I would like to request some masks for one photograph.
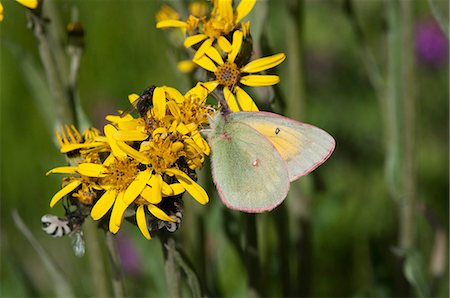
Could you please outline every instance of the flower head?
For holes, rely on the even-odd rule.
[[[193,59],[201,58],[211,48],[216,44],[227,53],[231,51],[231,43],[227,38],[236,30],[243,30],[240,24],[241,20],[252,10],[256,0],[241,0],[235,10],[233,7],[232,0],[218,0],[213,2],[213,8],[208,18],[201,15],[205,13],[203,7],[194,9],[191,6],[191,15],[184,21],[167,19],[162,21],[158,21],[157,28],[177,27],[185,30],[187,36],[184,42],[185,48],[194,47],[197,49]],[[249,31],[244,29],[245,34]]]
[[[236,59],[241,49],[243,38],[243,33],[239,31],[235,31],[233,37],[232,50],[227,54],[225,60],[216,48],[210,48],[205,55],[200,58],[192,60],[197,64],[213,74],[213,80],[207,83],[211,91],[218,87],[223,88],[224,96],[229,106],[232,111],[258,111],[258,108],[250,96],[241,87],[241,85],[252,86],[268,86],[276,84],[280,81],[278,75],[268,75],[254,74],[266,70],[276,66],[285,60],[285,54],[281,53],[266,57],[254,60],[242,66],[237,63]]]
[[[445,34],[441,29],[435,20],[428,20],[422,22],[417,26],[415,35],[416,41],[416,53],[418,58],[423,62],[434,67],[439,67],[445,65],[448,58],[449,46],[449,42],[448,38]]]
[[[187,190],[200,204],[206,204],[209,200],[207,194],[195,181],[195,169],[201,167],[206,155],[210,153],[210,148],[199,132],[200,126],[207,122],[207,116],[212,110],[205,104],[207,93],[204,89],[194,88],[184,95],[174,88],[164,86],[152,88],[151,95],[144,99],[152,102],[143,104],[146,108],[140,108],[140,117],[134,118],[130,115],[122,116],[108,116],[107,120],[112,122],[104,127],[104,136],[97,130],[89,129],[81,136],[73,126],[66,126],[57,136],[62,152],[70,155],[76,153],[77,158],[76,162],[70,162],[71,166],[52,169],[49,173],[59,173],[68,174],[61,190],[55,194],[51,201],[51,208],[64,197],[69,197],[91,208],[90,215],[95,220],[99,220],[109,215],[109,232],[117,233],[123,221],[127,209],[133,212],[137,225],[145,238],[150,239],[149,218],[153,218],[161,222],[176,222],[176,218],[167,213],[162,207],[164,200],[175,197],[180,197]],[[129,97],[130,102],[135,102],[140,96],[132,93]]]

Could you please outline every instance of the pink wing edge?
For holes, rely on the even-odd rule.
[[[214,183],[217,190],[220,198],[226,207],[230,208],[230,209],[244,212],[249,213],[262,213],[268,211],[270,211],[274,209],[282,203],[287,196],[288,192],[289,192],[290,186],[286,189],[285,193],[281,196],[280,195],[280,199],[273,204],[265,208],[258,208],[254,209],[250,208],[238,208],[230,204],[223,193],[221,188],[218,184],[217,180],[214,173],[214,163],[212,159],[211,160],[211,167],[212,171],[211,172]],[[287,173],[288,173],[287,163],[284,163],[284,166]],[[271,142],[269,141],[274,150],[278,153],[278,152]],[[261,137],[267,139],[266,137],[261,134],[257,131],[257,133],[261,135]]]
[[[241,112],[239,113],[254,114],[262,114],[274,117],[276,117],[284,119],[288,119],[291,121],[293,121],[305,126],[311,126],[315,128],[320,130],[329,136],[333,140],[332,145],[326,155],[319,161],[305,171],[295,176],[290,179],[290,182],[292,182],[308,174],[317,168],[327,160],[331,155],[333,153],[336,146],[336,142],[335,140],[329,133],[322,129],[318,127],[311,124],[301,122],[294,119],[290,118],[274,113],[262,111],[258,112]]]

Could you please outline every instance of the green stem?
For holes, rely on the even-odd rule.
[[[356,39],[362,50],[361,57],[362,55],[362,61],[366,69],[369,80],[376,93],[382,107],[384,110],[385,102],[385,85],[384,78],[376,61],[373,52],[370,47],[368,43],[362,28],[358,20],[357,16],[355,12],[354,5],[352,0],[346,0],[345,5],[345,12],[349,18],[351,24],[356,37]]]
[[[86,220],[83,226],[83,229],[85,233],[86,243],[89,260],[90,269],[92,280],[93,285],[95,292],[95,297],[108,297],[109,295],[108,290],[109,286],[106,274],[106,270],[101,246],[100,245],[100,239],[98,231],[97,226],[92,220]]]
[[[402,87],[403,119],[403,128],[404,126],[403,141],[404,145],[403,154],[404,199],[401,208],[401,215],[400,236],[399,243],[401,248],[410,248],[414,246],[416,225],[415,222],[415,207],[416,203],[415,174],[415,94],[414,47],[413,24],[414,24],[413,7],[414,2],[408,1],[400,1],[401,7],[402,46],[403,46],[401,58],[402,68],[401,79],[403,83]]]
[[[44,268],[48,271],[49,275],[48,276],[53,282],[57,298],[58,297],[75,297],[71,286],[64,277],[63,273],[56,265],[46,251],[36,239],[23,221],[19,214],[16,210],[12,210],[12,216],[13,220],[19,230],[25,237],[29,241],[31,245],[37,253],[44,264]]]
[[[287,65],[289,74],[288,75],[288,87],[287,98],[290,99],[286,104],[286,112],[287,116],[296,119],[303,119],[305,112],[305,98],[306,100],[305,91],[304,68],[303,28],[304,1],[300,0],[301,1],[288,1],[288,16],[286,19],[286,27],[288,39],[287,42],[287,50],[289,62]]]
[[[441,2],[446,4],[446,9],[439,8],[436,2],[436,0],[428,0],[429,5],[432,13],[435,18],[438,22],[441,28],[445,33],[448,37],[450,37],[449,26],[449,19],[447,16],[446,17],[442,11],[447,10],[447,13],[449,10],[448,5],[448,1],[443,1]]]
[[[53,101],[56,108],[57,122],[54,127],[59,127],[64,123],[74,123],[74,113],[71,108],[70,101],[62,80],[62,75],[53,54],[51,39],[47,33],[46,22],[42,16],[32,12],[27,13],[32,24],[33,32],[39,43],[38,47],[41,60],[43,64]]]
[[[164,256],[165,260],[164,265],[167,285],[169,293],[169,297],[176,298],[181,297],[181,284],[179,267],[178,267],[175,256],[176,248],[175,240],[171,238],[160,237],[162,243]]]
[[[244,252],[249,284],[249,297],[258,297],[260,292],[260,268],[258,254],[258,244],[257,239],[256,216],[258,215],[252,214],[245,214],[246,226],[245,236],[246,240]]]
[[[116,244],[115,237],[112,233],[108,232],[106,234],[106,241],[109,257],[111,268],[112,281],[114,297],[118,298],[119,297],[124,297],[125,295],[123,280],[123,277],[121,269],[121,263]]]

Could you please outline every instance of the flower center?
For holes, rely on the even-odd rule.
[[[222,65],[218,66],[215,72],[214,72],[217,80],[220,85],[225,86],[232,86],[236,84],[238,82],[240,74],[239,70],[236,64],[232,62],[228,61]]]
[[[157,173],[161,174],[167,169],[172,167],[179,157],[182,152],[180,152],[182,148],[179,147],[180,142],[174,142],[178,145],[175,145],[170,136],[165,138],[160,135],[156,135],[148,144],[144,151],[150,158],[150,163],[153,170]]]
[[[139,171],[138,168],[139,163],[137,161],[125,159],[125,160],[117,159],[112,163],[108,167],[108,171],[109,175],[104,178],[104,183],[111,185],[115,189],[120,192],[121,191],[125,191],[128,187],[134,180]]]

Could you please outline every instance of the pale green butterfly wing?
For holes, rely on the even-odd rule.
[[[317,127],[275,114],[266,112],[239,112],[230,115],[230,122],[247,124],[263,135],[273,144],[287,164],[289,175],[289,180],[293,181],[309,173],[323,163],[331,154],[335,147],[335,140],[328,133]]]
[[[225,122],[221,115],[217,115],[211,122],[211,131],[208,136],[209,143],[211,147],[212,154],[211,158],[213,178],[219,194],[224,204],[230,208],[242,211],[256,213],[271,210],[280,204],[286,196],[289,189],[289,178],[286,163],[272,144],[256,130],[245,124],[231,121]]]

